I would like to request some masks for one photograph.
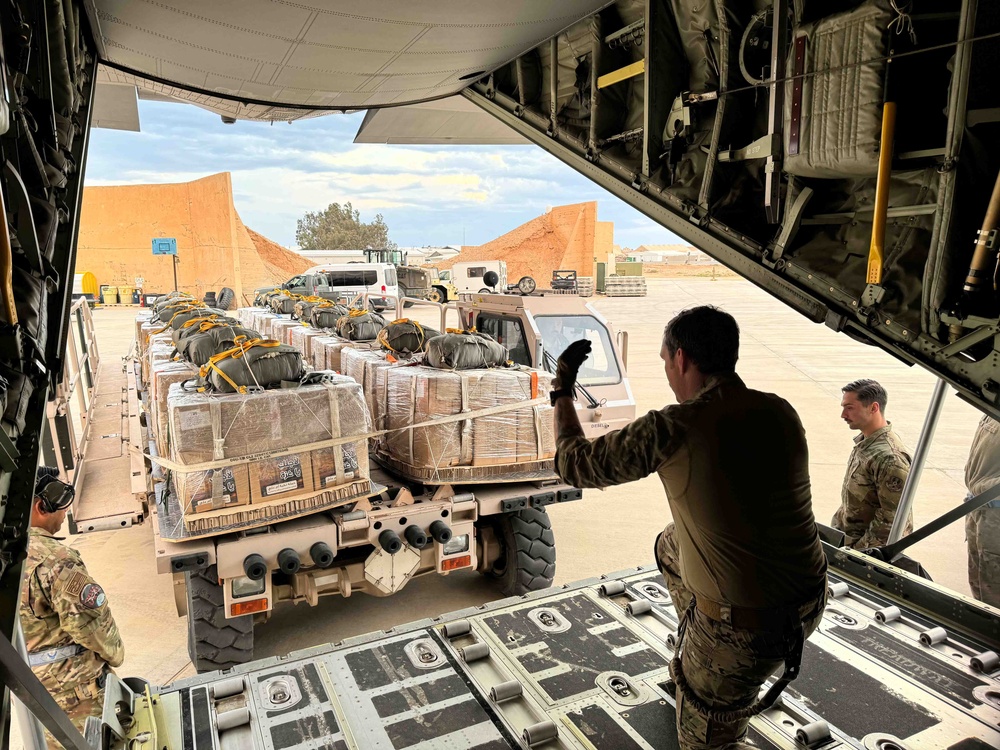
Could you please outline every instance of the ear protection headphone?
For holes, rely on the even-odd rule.
[[[37,479],[33,495],[40,500],[41,508],[45,513],[51,514],[68,507],[75,498],[75,490],[73,486],[62,481],[56,476],[54,471],[43,466],[39,471],[40,475]]]

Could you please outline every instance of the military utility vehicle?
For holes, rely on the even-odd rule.
[[[407,253],[399,250],[373,249],[365,249],[366,260],[371,263],[388,263],[395,266],[400,296],[410,298],[429,299],[432,289],[430,270],[407,264]]]
[[[349,4],[246,0],[238,4],[112,2],[108,0],[12,0],[0,9],[4,86],[0,106],[3,214],[11,231],[0,232],[0,346],[6,390],[0,445],[0,628],[2,681],[68,747],[84,750],[83,740],[12,647],[35,469],[49,392],[62,408],[66,390],[86,380],[67,347],[70,296],[90,127],[138,127],[135,88],[146,98],[192,102],[234,124],[239,120],[294,122],[321,114],[369,109],[361,129],[379,129],[382,143],[533,143],[815,322],[931,371],[981,411],[1000,417],[1000,296],[997,291],[1000,142],[1000,4],[981,0],[777,0],[772,1],[590,0]],[[640,569],[516,599],[162,687],[108,678],[105,714],[87,733],[101,748],[531,748],[673,748],[674,691],[665,668],[676,643],[677,616],[655,572]],[[822,625],[807,645],[802,674],[772,708],[752,720],[749,741],[756,747],[981,750],[1000,746],[1000,612],[841,545],[835,534],[825,535],[831,597]],[[878,554],[891,561],[921,529]],[[5,744],[9,711],[0,711],[0,744]]]

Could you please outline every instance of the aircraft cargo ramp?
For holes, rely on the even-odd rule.
[[[676,638],[677,618],[661,576],[652,568],[642,568],[483,606],[322,647],[177,682],[159,692],[151,688],[160,745],[191,750],[225,747],[289,749],[296,748],[477,748],[616,748],[620,750],[672,750],[677,747],[673,692],[668,668]],[[822,625],[806,644],[802,673],[774,706],[752,720],[749,740],[759,748],[855,748],[871,750],[934,748],[977,750],[1000,746],[1000,673],[996,663],[996,641],[944,629],[918,612],[833,574],[829,601]],[[911,585],[924,591],[913,598],[935,597],[936,587],[869,561],[858,563],[867,576],[886,577],[888,589]],[[989,609],[967,600],[963,607],[987,620]],[[134,696],[136,709],[146,699]]]

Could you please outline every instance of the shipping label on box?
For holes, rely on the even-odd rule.
[[[183,474],[175,474],[175,484],[184,513],[197,513],[246,505],[250,503],[249,473],[246,465],[235,466]]]
[[[257,461],[250,463],[251,502],[256,503],[269,501],[283,496],[310,492],[315,488],[310,457],[309,453],[300,453]]]

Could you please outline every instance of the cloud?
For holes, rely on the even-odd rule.
[[[224,171],[231,172],[237,209],[246,225],[287,246],[294,246],[296,221],[309,211],[321,210],[333,202],[352,204],[366,221],[382,213],[394,241],[403,246],[484,243],[543,213],[549,206],[592,200],[599,200],[599,219],[616,222],[616,243],[627,246],[678,241],[675,236],[535,146],[392,146],[351,142],[363,115],[335,115],[288,124],[246,123],[223,125],[218,117],[192,106],[140,101],[141,134],[97,129],[92,135],[87,168],[87,185],[181,182]]]

